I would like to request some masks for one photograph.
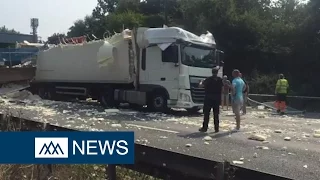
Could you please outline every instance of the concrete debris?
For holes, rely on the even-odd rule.
[[[260,149],[267,150],[269,149],[269,147],[263,146],[256,146],[256,149]]]
[[[64,114],[73,112],[69,110],[63,110],[63,112]]]
[[[240,161],[244,161],[244,158],[242,157],[241,156]]]
[[[120,124],[111,124],[111,127],[115,128],[119,128],[123,126]]]
[[[258,157],[258,154],[256,153],[254,153],[253,157],[256,158]]]
[[[303,134],[304,137],[310,137],[310,134]]]
[[[167,139],[169,137],[164,136],[160,136],[161,139]]]
[[[250,140],[262,141],[266,141],[267,137],[263,135],[255,134],[252,135],[247,138]]]
[[[315,130],[313,136],[314,137],[316,138],[320,138],[320,128],[319,130]]]
[[[291,141],[291,138],[289,137],[285,137],[284,140],[287,141]]]
[[[305,168],[308,168],[308,166],[306,165],[302,166]]]
[[[208,141],[212,141],[213,140],[212,137],[209,136],[205,136],[203,139],[203,140]]]
[[[278,133],[282,133],[282,130],[276,130],[273,132]]]
[[[288,155],[296,155],[294,153],[288,152]]]
[[[186,144],[186,147],[191,147],[193,145],[191,144]]]
[[[264,141],[261,143],[266,144],[271,143],[268,141]]]
[[[287,149],[287,147],[282,147],[281,149],[282,151],[286,151]]]
[[[116,113],[120,112],[119,109],[105,109],[104,111],[107,113]]]
[[[211,143],[207,142],[204,142],[204,144],[209,145]]]
[[[233,161],[233,164],[240,165],[244,164],[244,162],[242,161]]]
[[[258,110],[264,110],[265,108],[265,106],[260,105],[256,108],[258,108]]]

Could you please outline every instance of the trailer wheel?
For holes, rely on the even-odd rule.
[[[108,90],[108,91],[101,94],[100,97],[100,103],[106,108],[115,108],[113,107],[118,108],[120,104],[120,103],[114,100],[113,93],[112,94],[113,90]]]
[[[167,102],[167,97],[162,93],[156,93],[152,95],[149,101],[148,106],[151,109],[158,112],[166,112],[168,111]]]

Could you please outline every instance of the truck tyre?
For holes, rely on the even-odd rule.
[[[106,91],[108,92],[105,92],[100,95],[100,102],[102,105],[103,106],[106,108],[118,108],[120,103],[114,100],[113,91],[112,89],[108,90]]]
[[[197,107],[192,107],[194,108],[190,108],[186,109],[188,113],[193,114],[197,113],[201,108]]]
[[[159,112],[166,112],[168,111],[167,102],[167,97],[162,93],[155,93],[152,95],[151,96],[149,100],[148,106],[151,110]]]

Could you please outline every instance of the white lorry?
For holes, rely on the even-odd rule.
[[[131,30],[125,30],[121,33],[116,34],[110,38],[81,43],[82,44],[61,44],[38,53],[36,75],[31,84],[31,89],[43,98],[52,99],[66,95],[85,98],[90,97],[97,99],[105,106],[110,107],[117,107],[118,103],[126,102],[133,106],[141,106],[145,105],[155,111],[165,111],[169,108],[184,108],[191,112],[195,112],[201,109],[203,105],[204,95],[204,89],[198,87],[199,82],[205,78],[211,76],[211,69],[216,66],[220,66],[219,76],[222,76],[223,66],[223,52],[216,49],[216,45],[214,39],[209,34],[200,36],[195,35],[180,28],[175,27],[153,28],[140,28]]]

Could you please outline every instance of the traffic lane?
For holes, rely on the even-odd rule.
[[[292,172],[296,180],[302,173],[304,177],[311,176],[307,179],[315,179],[310,175],[312,172],[319,173],[312,168],[320,165],[315,163],[313,158],[309,158],[308,154],[301,152],[301,160],[289,157],[293,159],[287,159],[278,151],[274,151],[271,147],[270,151],[262,151],[264,155],[260,155],[252,162],[252,154],[257,153],[258,150],[254,149],[256,144],[250,145],[250,143],[256,143],[258,142],[249,141],[243,137],[241,139],[241,132],[235,136],[233,134],[218,138],[213,143],[205,144],[200,138],[192,137],[183,137],[179,134],[172,132],[168,132],[168,129],[177,129],[174,127],[181,127],[170,120],[173,117],[170,117],[168,122],[159,120],[169,115],[161,115],[160,117],[154,114],[147,114],[150,116],[156,117],[157,121],[139,121],[135,120],[129,123],[132,124],[139,124],[144,123],[145,127],[158,128],[155,129],[127,126],[125,122],[129,122],[127,118],[125,118],[127,115],[119,114],[124,118],[122,121],[116,120],[118,121],[105,120],[108,118],[101,119],[88,115],[88,117],[80,117],[75,113],[66,112],[53,116],[43,116],[40,111],[33,112],[29,110],[23,111],[23,108],[16,108],[16,113],[22,113],[23,116],[33,117],[33,119],[42,121],[45,120],[50,123],[70,128],[72,127],[82,130],[134,130],[137,138],[140,142],[150,145],[186,154],[198,156],[215,160],[221,160],[225,159],[230,161],[237,160],[241,157],[247,158],[251,157],[250,162],[244,164],[245,167],[254,168],[258,167],[259,170],[268,171],[268,172],[283,175],[290,175]],[[195,132],[196,128],[194,126],[189,130],[187,128],[183,131],[191,134]],[[310,162],[307,169],[301,170],[299,171],[306,161]],[[193,145],[189,148],[184,146],[189,143]],[[160,124],[171,128],[163,128]],[[287,168],[285,168],[284,163],[288,163]],[[132,117],[134,118],[138,116],[143,116],[140,114]],[[294,173],[289,170],[294,170],[297,174]],[[119,122],[123,125],[116,124],[115,123]],[[51,111],[46,110],[46,114]],[[196,118],[191,121],[197,121]],[[129,113],[133,114],[136,112],[131,112]],[[110,115],[113,117],[116,115]]]

